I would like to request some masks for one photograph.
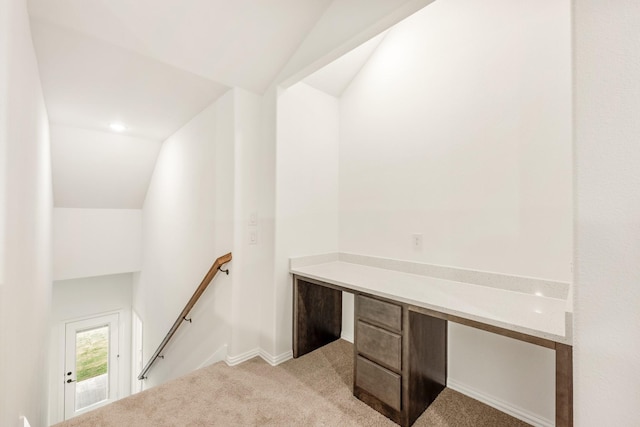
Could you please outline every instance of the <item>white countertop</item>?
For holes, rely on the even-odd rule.
[[[294,266],[289,270],[292,274],[313,279],[354,291],[358,291],[441,312],[561,343],[571,344],[571,313],[566,312],[567,300],[534,295],[526,293],[473,284],[464,283],[341,261],[332,261],[310,265]]]

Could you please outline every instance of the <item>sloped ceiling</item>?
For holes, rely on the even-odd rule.
[[[48,22],[91,36],[185,70],[227,86],[236,86],[262,94],[330,4],[332,0],[180,0],[30,0],[29,8],[32,19]]]
[[[365,65],[371,56],[380,44],[387,33],[387,30],[327,65],[304,79],[303,82],[317,89],[335,97],[339,98],[355,77]]]
[[[300,81],[315,71],[369,40],[414,13],[436,0],[334,0],[329,6],[278,75],[277,82],[287,87]]]
[[[55,25],[32,21],[32,34],[37,55],[50,123],[107,131],[110,122],[126,122],[128,135],[164,140],[229,89],[228,87],[177,68],[170,66],[136,53]]]
[[[52,132],[55,205],[59,207],[117,208],[142,206],[160,143],[233,86],[261,94],[275,81],[300,68],[308,74],[314,58],[339,57],[334,47],[346,41],[352,47],[367,40],[362,31],[375,23],[371,37],[433,0],[130,0],[28,0],[33,35],[50,123],[59,130]],[[369,56],[364,46],[353,56],[345,58],[311,82],[334,94],[341,93]],[[124,123],[128,128],[122,135],[110,133],[108,124],[116,121]]]
[[[235,86],[259,93],[266,89],[329,5],[332,0],[134,0],[29,0],[32,34],[37,55],[45,100],[52,130],[54,202],[56,207],[99,208],[141,208],[161,143],[230,88]],[[111,122],[122,122],[128,127],[123,134],[115,134],[108,129]]]

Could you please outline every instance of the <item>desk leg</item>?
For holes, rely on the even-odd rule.
[[[405,363],[408,363],[407,374],[404,379],[405,387],[405,409],[407,425],[411,426],[415,421],[446,387],[447,376],[448,324],[446,320],[410,311],[405,309],[405,329],[407,333],[404,340]]]
[[[573,427],[573,374],[572,351],[572,346],[557,343],[556,348],[556,427]]]
[[[311,283],[294,276],[293,305],[293,357],[296,358],[301,356],[340,338],[342,323],[342,292],[334,289]]]

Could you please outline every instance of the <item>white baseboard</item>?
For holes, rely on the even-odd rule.
[[[244,362],[258,356],[268,363],[272,366],[276,366],[292,358],[292,351],[285,352],[277,356],[272,355],[260,348],[256,348],[236,356],[227,356],[225,360],[229,366],[234,366]]]
[[[236,356],[226,356],[225,362],[230,366],[234,366],[244,362],[253,358],[260,355],[262,349],[256,348]]]
[[[225,344],[222,346],[217,350],[208,358],[203,363],[199,365],[197,369],[200,369],[210,365],[226,359],[227,355],[227,345]]]
[[[354,342],[354,336],[353,331],[342,331],[341,336],[340,338],[345,340],[353,344]]]
[[[293,358],[293,354],[291,350],[281,354],[277,356],[274,356],[261,349],[260,352],[260,357],[264,359],[268,363],[272,366],[276,366],[284,362]]]
[[[510,403],[484,393],[483,392],[451,379],[447,379],[447,387],[466,395],[498,410],[536,427],[553,427],[555,423],[552,421],[514,405]]]

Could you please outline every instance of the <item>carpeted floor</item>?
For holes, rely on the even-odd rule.
[[[340,340],[303,357],[272,367],[258,357],[235,367],[230,367],[223,363],[216,364],[57,425],[58,427],[85,426],[117,427],[128,426],[144,427],[175,426],[394,426],[397,425],[352,396],[353,347],[350,343]],[[416,427],[479,427],[528,426],[522,422],[450,389],[445,389],[438,398],[415,423]]]

